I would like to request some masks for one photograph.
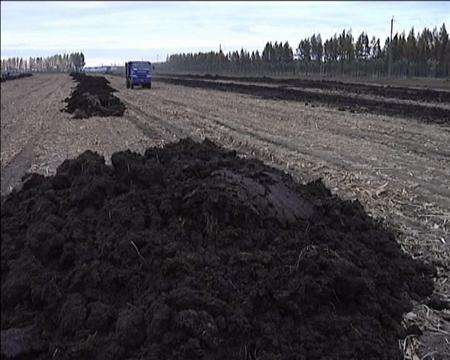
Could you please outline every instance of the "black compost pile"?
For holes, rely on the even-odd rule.
[[[72,78],[77,81],[77,86],[72,92],[71,96],[65,99],[67,105],[64,110],[70,113],[74,114],[74,118],[78,119],[87,118],[94,116],[108,117],[109,116],[123,116],[125,109],[125,105],[113,94],[116,90],[109,86],[109,82],[105,77],[88,75],[81,73],[71,73]]]
[[[112,154],[112,166],[105,165],[104,157],[89,151],[62,164],[54,176],[31,175],[20,190],[15,190],[2,201],[1,216],[1,322],[3,355],[47,359],[340,359],[388,360],[400,359],[398,339],[408,333],[401,325],[402,314],[411,309],[411,299],[420,299],[431,294],[433,269],[403,253],[393,234],[367,215],[358,202],[343,201],[330,193],[320,180],[306,185],[298,184],[289,176],[254,159],[243,159],[207,140],[201,143],[186,139],[160,148],[150,148],[142,155],[128,151]]]

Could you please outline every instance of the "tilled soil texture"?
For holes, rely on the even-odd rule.
[[[295,79],[260,77],[239,77],[220,75],[211,75],[183,74],[176,77],[206,79],[217,80],[230,80],[287,85],[302,87],[332,90],[343,90],[347,92],[359,94],[369,94],[377,96],[417,101],[446,103],[450,103],[450,91],[431,89],[405,87],[384,85],[365,84],[357,83],[345,82],[334,80]]]
[[[32,75],[31,73],[27,73],[11,74],[6,74],[2,73],[0,78],[0,82],[4,82],[5,81],[19,79],[29,77],[33,76]]]
[[[295,88],[288,88],[284,86],[279,86],[259,85],[229,81],[189,78],[174,76],[158,76],[157,80],[172,84],[193,87],[235,92],[252,95],[265,99],[271,99],[310,102],[315,102],[329,105],[339,109],[354,112],[367,112],[371,113],[414,118],[430,123],[450,125],[450,108],[439,107],[415,103],[405,103],[390,101],[384,99],[356,97],[349,94],[342,94],[322,92],[315,92],[305,89]]]
[[[25,352],[33,359],[306,359],[401,359],[397,339],[409,333],[401,327],[402,314],[412,309],[411,299],[420,299],[432,292],[433,269],[403,253],[392,233],[366,214],[358,202],[343,201],[329,192],[320,180],[301,186],[288,175],[257,160],[240,158],[207,140],[201,143],[187,139],[161,147],[148,148],[144,155],[126,151],[112,154],[112,166],[105,165],[104,158],[89,150],[73,160],[66,160],[51,178],[33,174],[19,191],[14,191],[2,201],[1,218],[2,323],[2,353],[16,356]]]
[[[71,75],[78,83],[71,96],[64,100],[68,103],[65,111],[74,114],[74,118],[88,118],[94,116],[100,116],[104,117],[111,116],[123,116],[125,109],[124,104],[115,96],[113,94],[116,90],[109,86],[109,82],[106,78],[99,76],[92,76],[79,73],[72,73]]]

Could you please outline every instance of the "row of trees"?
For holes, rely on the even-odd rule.
[[[18,57],[14,57],[1,60],[1,71],[4,72],[8,71],[29,72],[68,72],[81,70],[85,64],[84,54],[81,52],[75,52],[77,53],[63,54],[64,55],[59,54],[47,57],[30,57],[26,59]]]
[[[268,74],[266,73],[299,73],[344,74],[348,75],[365,76],[371,75],[382,76],[387,75],[390,67],[393,76],[423,76],[448,77],[450,70],[450,50],[449,37],[444,23],[440,29],[434,28],[432,31],[426,28],[416,34],[413,27],[406,36],[405,32],[395,34],[391,41],[388,37],[382,46],[380,38],[371,37],[364,31],[355,39],[350,31],[343,31],[323,41],[320,34],[315,34],[308,38],[302,39],[294,51],[288,42],[268,42],[261,53],[257,51],[249,52],[243,49],[225,54],[221,51],[175,54],[167,57],[166,62],[158,66],[162,71],[185,72],[248,73]]]

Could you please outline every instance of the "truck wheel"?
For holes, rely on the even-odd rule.
[[[126,87],[127,89],[130,88],[129,82],[127,78],[126,83]]]
[[[130,82],[130,88],[133,89],[134,89],[134,85],[132,79]]]
[[[151,82],[147,85],[149,89],[150,88],[152,87],[152,83]]]

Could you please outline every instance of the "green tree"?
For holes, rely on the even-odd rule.
[[[303,39],[305,40],[301,40],[298,46],[297,51],[297,55],[298,59],[307,63],[311,62],[311,44],[309,39]]]
[[[322,62],[323,54],[323,46],[321,36],[320,34],[313,34],[310,39],[311,47],[311,52],[312,60],[319,63]]]

